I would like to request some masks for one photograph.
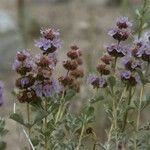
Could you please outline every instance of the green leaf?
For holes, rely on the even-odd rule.
[[[141,16],[140,11],[137,9],[136,8],[135,12],[139,19]]]
[[[135,100],[133,102],[136,108],[140,107],[139,106],[139,102]]]
[[[113,88],[116,84],[116,78],[113,76],[109,76],[107,80],[110,87]]]
[[[0,127],[0,135],[1,137],[6,135],[8,132],[9,131],[5,129]]]
[[[142,100],[142,105],[141,110],[142,110],[149,106],[150,104],[150,95],[148,94],[147,93],[146,98],[143,102]]]
[[[94,113],[94,107],[91,106],[87,108],[87,110],[86,115],[89,116],[93,115]]]
[[[33,125],[39,122],[49,114],[49,113],[43,110],[38,110],[36,113],[36,114]]]
[[[32,107],[33,105],[33,108],[37,110],[37,109],[41,109],[42,107],[41,102],[42,102],[41,98],[37,98],[39,99],[36,101],[31,102],[29,103]]]
[[[94,107],[90,106],[88,106],[85,110],[84,114],[85,113],[83,116],[83,120],[82,118],[83,122],[89,123],[92,123],[93,122],[95,117],[94,116]]]
[[[147,28],[148,24],[149,23],[144,23],[142,27],[142,29],[143,29]]]
[[[140,77],[141,81],[143,85],[146,83],[146,80],[145,80],[143,72],[139,69],[137,68],[136,70],[138,74]]]
[[[31,139],[33,146],[37,146],[40,142],[38,138],[39,137],[34,137],[36,138]]]
[[[6,143],[2,141],[0,141],[0,150],[5,150],[6,148]]]
[[[93,104],[100,101],[104,100],[104,96],[102,95],[98,95],[96,96],[92,99],[90,99],[90,103]]]
[[[146,101],[150,102],[150,94],[147,94],[146,97]]]
[[[71,100],[75,95],[77,93],[73,90],[68,90],[66,94],[65,99],[67,101]]]
[[[14,113],[10,115],[10,118],[15,121],[25,126],[27,125],[24,123],[23,116],[20,114]]]

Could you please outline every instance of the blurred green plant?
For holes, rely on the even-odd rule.
[[[4,141],[3,142],[3,138],[8,132],[8,131],[5,126],[5,120],[2,118],[0,118],[0,150],[5,150],[6,148],[7,143]]]

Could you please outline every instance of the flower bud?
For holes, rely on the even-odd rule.
[[[41,35],[45,38],[51,40],[52,40],[60,35],[61,34],[57,31],[59,30],[50,29],[52,28],[48,28],[44,29],[41,29]]]
[[[63,61],[63,67],[67,70],[75,70],[78,66],[77,62],[74,60],[65,60],[67,61]]]
[[[23,91],[19,91],[18,95],[17,93],[17,98],[21,103],[28,102],[28,103],[35,100],[36,99],[36,95],[34,91],[35,90],[27,89]]]
[[[84,76],[84,72],[82,68],[78,68],[72,71],[70,71],[69,75],[73,76],[75,78],[82,78]]]
[[[90,127],[86,129],[86,133],[88,134],[92,134],[93,132],[93,128]]]
[[[62,76],[58,79],[59,81],[64,87],[70,85],[72,85],[74,81],[75,80],[71,77],[69,76],[63,77],[65,76]]]
[[[81,57],[81,52],[78,50],[70,50],[67,54],[67,56],[71,59],[77,59],[80,55]]]
[[[35,80],[32,74],[27,75],[29,76],[24,76],[16,80],[16,87],[20,88],[21,89],[25,89],[33,85]]]
[[[70,46],[71,50],[78,50],[80,48],[78,46],[74,44],[73,46],[72,44],[71,48]]]
[[[112,57],[109,55],[105,54],[105,55],[101,57],[101,62],[102,60],[105,64],[109,65],[112,60]]]
[[[97,71],[102,75],[109,75],[110,73],[110,71],[105,64],[99,64],[97,67]]]

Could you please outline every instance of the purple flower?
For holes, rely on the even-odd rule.
[[[29,78],[27,77],[23,77],[21,80],[21,86],[24,87],[29,84]]]
[[[0,107],[3,103],[3,91],[4,93],[3,86],[4,86],[2,82],[0,80]]]
[[[32,74],[30,74],[26,76],[23,76],[17,79],[16,82],[16,87],[18,87],[20,89],[26,89],[30,87],[34,84],[35,79]]]
[[[147,48],[147,46],[145,45],[143,45],[138,49],[137,54],[138,57],[142,57],[142,56],[145,52],[145,51]]]
[[[124,57],[122,61],[123,65],[125,65],[125,68],[131,70],[131,71],[137,68],[141,68],[142,66],[141,62],[138,60],[134,60],[130,57]]]
[[[138,61],[133,61],[131,65],[131,68],[134,69],[138,67],[139,68],[141,68],[141,63]]]
[[[12,65],[13,70],[17,71],[19,74],[18,70],[22,69],[26,69],[27,72],[29,72],[31,71],[33,66],[34,66],[34,62],[31,60],[26,59],[24,62],[21,62],[17,60],[14,61],[13,66]],[[28,70],[29,68],[29,71]]]
[[[18,73],[22,75],[25,75],[26,73],[31,71],[35,64],[34,63],[30,54],[27,50],[25,50],[17,52],[16,58],[12,66],[12,69],[16,71]]]
[[[128,54],[130,50],[130,48],[121,44],[117,45],[119,44],[113,44],[106,46],[108,52],[111,56],[118,57],[122,57]]]
[[[57,52],[53,52],[55,53],[50,53],[49,52],[48,57],[51,61],[52,59],[55,65],[56,65],[58,61],[57,56],[58,56]]]
[[[96,74],[90,74],[87,78],[87,83],[90,84],[95,81],[98,77]]]
[[[128,17],[122,16],[121,16],[117,18],[116,24],[120,29],[125,28],[127,28],[130,27],[128,28],[132,27],[132,23],[130,21],[129,23]]]
[[[35,58],[35,62],[37,65],[36,64],[36,69],[39,67],[45,68],[48,67],[50,69],[54,69],[56,65],[56,59],[55,55],[50,54],[52,55],[48,54],[50,55],[46,56],[42,54],[40,53],[36,55]]]
[[[56,49],[60,48],[61,44],[59,39],[55,39],[52,41],[48,39],[42,38],[39,39],[35,41],[35,46],[43,50],[44,51],[48,51],[49,50],[52,54],[55,50],[56,52]]]
[[[12,68],[15,72],[16,70],[16,69],[20,67],[21,65],[22,67],[22,62],[21,62],[17,60],[15,60],[12,66]]]
[[[40,97],[44,96],[45,97],[50,97],[57,93],[59,93],[61,90],[61,88],[59,84],[55,79],[51,77],[49,80],[45,80],[41,82],[42,81],[36,81],[34,85],[34,89],[36,93],[37,96]]]
[[[112,28],[112,29],[108,31],[108,36],[109,34],[112,38],[118,31],[118,29],[116,28]]]
[[[129,29],[121,29],[117,28],[113,28],[108,32],[108,36],[109,35],[115,39],[116,40],[121,41],[125,41],[131,34],[131,30]]]
[[[40,31],[41,34],[44,38],[52,40],[55,38],[59,38],[60,34],[58,28],[57,30],[50,28],[44,28],[46,29],[42,28]]]
[[[35,81],[34,86],[33,88],[35,92],[38,97],[42,97],[43,95],[43,86],[41,81]]]
[[[23,61],[27,60],[25,59],[30,59],[31,57],[31,55],[29,51],[27,50],[21,50],[23,51],[18,51],[16,57],[17,60],[22,62]]]
[[[51,40],[51,45],[57,48],[57,49],[61,47],[61,44],[60,39],[56,38],[52,41]]]
[[[150,43],[149,42],[146,42],[142,43],[142,44],[139,48],[135,49],[137,50],[132,52],[134,52],[133,55],[137,57],[142,59],[144,61],[150,62]]]
[[[128,85],[129,86],[136,86],[136,84],[141,82],[139,75],[135,75],[137,74],[132,75],[130,71],[126,70],[121,70],[119,73],[120,76],[122,81]]]
[[[103,88],[107,86],[107,82],[106,81],[103,77],[95,75],[96,74],[90,74],[87,79],[87,83],[91,84],[94,88]]]
[[[145,45],[145,39],[141,38],[137,39],[139,38],[136,38],[133,43],[135,43],[133,44],[140,47],[144,45]]]
[[[136,82],[140,84],[141,83],[141,79],[139,75],[136,75],[135,78]]]
[[[99,77],[99,86],[102,88],[106,86],[107,84],[106,80],[102,77]]]
[[[50,47],[51,49],[51,43],[52,45],[51,40],[48,40],[44,38],[41,38],[35,41],[35,46],[39,48],[44,50],[45,51],[49,49]]]
[[[131,75],[131,72],[127,70],[121,70],[119,73],[120,77],[123,79],[130,79]]]
[[[146,55],[150,55],[150,44],[149,46],[146,50],[145,48],[145,53]]]
[[[60,32],[59,34],[58,30],[50,29],[52,28],[48,28],[46,29],[42,29],[41,31],[42,37],[39,39],[35,41],[35,46],[39,48],[44,51],[44,54],[47,54],[55,52],[59,47],[60,49],[61,43],[59,38]]]

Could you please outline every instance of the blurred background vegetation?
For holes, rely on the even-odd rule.
[[[39,34],[40,27],[52,27],[60,29],[62,43],[62,47],[59,51],[59,61],[56,71],[58,76],[63,72],[61,65],[61,61],[65,58],[65,54],[69,48],[71,44],[76,43],[80,47],[83,52],[84,62],[84,66],[86,74],[90,72],[95,71],[95,66],[98,62],[98,59],[103,52],[104,54],[104,45],[110,42],[110,38],[107,36],[107,32],[114,24],[116,17],[120,15],[124,15],[129,16],[130,20],[135,21],[135,9],[141,7],[142,0],[73,0],[0,0],[0,79],[4,81],[6,90],[5,93],[5,102],[4,106],[0,110],[0,116],[6,118],[7,127],[10,131],[6,138],[8,141],[8,150],[16,150],[20,148],[21,142],[23,138],[19,131],[19,126],[13,121],[9,119],[9,115],[13,109],[13,102],[14,98],[11,94],[13,87],[14,82],[15,74],[11,69],[13,59],[17,50],[21,50],[27,48],[31,49],[33,53],[37,53],[41,51],[34,47],[34,39],[38,38]],[[104,129],[108,124],[104,115],[103,107],[99,102],[99,106],[97,106],[97,111],[96,115],[97,123],[95,126],[98,135],[103,141],[104,137]],[[91,89],[86,87],[84,82],[81,91],[80,99],[75,101],[74,104],[78,111],[87,99],[87,91],[92,94]],[[143,120],[147,118],[147,115],[143,115]],[[147,16],[147,20],[149,21],[149,17]],[[58,68],[60,72],[57,72]]]

